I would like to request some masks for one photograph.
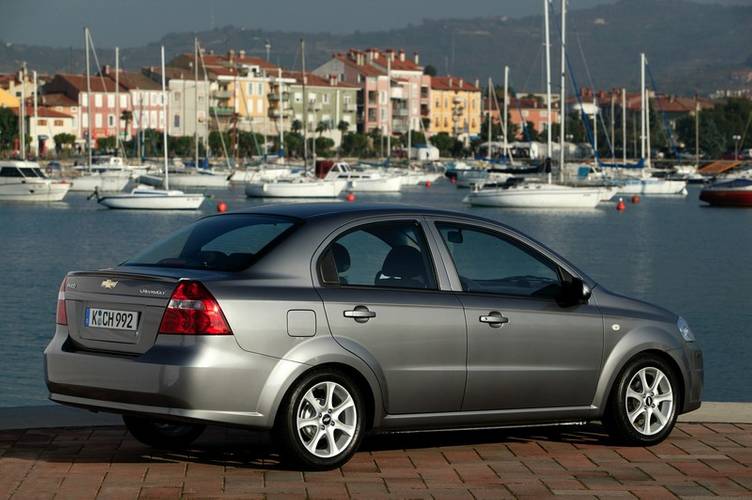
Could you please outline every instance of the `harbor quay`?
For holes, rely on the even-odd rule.
[[[66,408],[45,407],[0,409],[0,498],[448,498],[692,498],[752,496],[752,404],[706,403],[701,409],[683,416],[668,440],[648,448],[613,445],[598,424],[505,429],[377,435],[368,437],[354,458],[339,469],[323,472],[299,470],[281,464],[269,435],[234,429],[212,428],[187,451],[174,452],[149,449],[133,439],[115,418]]]

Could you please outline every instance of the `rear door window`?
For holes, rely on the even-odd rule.
[[[294,220],[282,217],[248,214],[234,214],[203,219],[179,231],[148,248],[124,264],[128,266],[147,266],[213,270],[220,271],[238,271],[248,268],[263,254],[267,252],[294,230],[296,224]]]
[[[336,239],[323,254],[319,262],[319,273],[324,284],[330,285],[417,289],[436,289],[437,285],[428,247],[421,228],[417,221],[392,221],[364,225],[348,231]]]

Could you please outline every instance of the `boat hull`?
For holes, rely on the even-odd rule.
[[[122,191],[126,186],[130,179],[130,173],[117,172],[119,173],[87,174],[74,178],[70,179],[71,185],[70,190],[76,192],[92,192],[96,190],[100,192],[115,192]]]
[[[752,190],[738,190],[730,189],[726,190],[716,189],[706,189],[701,191],[699,199],[713,206],[730,207],[752,207]]]
[[[70,183],[45,181],[39,182],[27,182],[23,183],[19,183],[0,185],[0,201],[27,202],[55,202],[62,201],[70,189]]]
[[[686,188],[688,182],[681,180],[645,179],[637,179],[628,182],[619,188],[619,193],[627,195],[635,194],[642,195],[687,195]]]
[[[344,189],[347,183],[346,181],[315,181],[311,182],[287,182],[265,183],[251,183],[246,185],[245,193],[247,197],[272,198],[337,198]]]
[[[171,188],[176,188],[180,189],[187,188],[223,188],[229,185],[228,175],[194,174],[169,174],[169,183]]]
[[[533,209],[542,208],[557,208],[590,209],[594,208],[601,202],[603,194],[599,188],[573,188],[566,190],[551,190],[544,187],[530,187],[532,188],[513,189],[515,188],[472,192],[465,198],[466,202],[474,206]]]
[[[172,196],[138,196],[130,194],[122,194],[99,198],[98,202],[102,205],[112,209],[139,210],[195,210],[199,209],[205,198],[202,194],[191,194]]]
[[[376,178],[370,178],[358,179],[349,181],[347,188],[351,191],[358,193],[393,193],[400,192],[402,184],[402,179],[399,175],[394,177]]]

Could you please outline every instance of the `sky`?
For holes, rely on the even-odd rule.
[[[82,27],[87,24],[93,31],[102,46],[138,47],[157,40],[167,33],[201,31],[230,24],[239,27],[287,31],[347,33],[357,30],[366,31],[405,27],[409,23],[417,24],[424,18],[503,16],[515,17],[541,13],[541,2],[532,0],[246,0],[0,0],[0,39],[5,42],[64,47],[82,45]],[[616,0],[569,0],[570,8],[584,8]],[[699,0],[703,2],[746,3],[752,0]]]

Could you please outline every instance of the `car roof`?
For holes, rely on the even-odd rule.
[[[363,203],[325,202],[313,203],[292,203],[264,205],[235,211],[230,213],[262,214],[292,217],[305,220],[315,218],[338,217],[346,214],[353,216],[386,215],[438,215],[458,217],[485,221],[500,224],[496,221],[461,212],[414,205],[393,203]]]

